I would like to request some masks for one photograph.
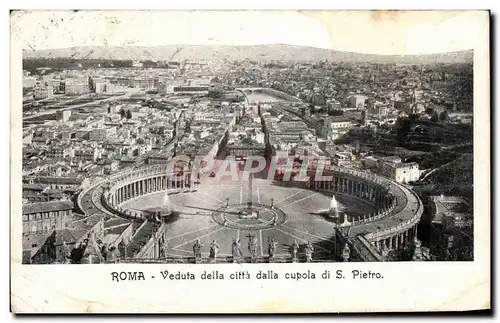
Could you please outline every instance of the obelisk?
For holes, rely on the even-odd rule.
[[[253,205],[252,199],[253,181],[253,174],[250,174],[249,176],[248,189],[248,197],[247,202],[248,214],[252,214],[252,203]]]

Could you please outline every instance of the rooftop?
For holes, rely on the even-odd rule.
[[[70,210],[74,207],[74,203],[71,201],[49,201],[51,202],[34,203],[24,204],[22,209],[23,214],[29,214],[45,212],[52,212],[64,210]]]
[[[128,224],[130,224],[130,221],[124,219],[118,218],[112,218],[110,219],[104,223],[104,227],[105,229],[117,226]]]

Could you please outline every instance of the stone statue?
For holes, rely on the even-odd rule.
[[[419,239],[417,238],[415,238],[414,245],[415,243],[415,247],[412,259],[412,261],[421,261],[425,260],[423,258],[422,245]]]
[[[120,253],[120,258],[125,259],[123,258],[127,258],[127,249],[126,245],[122,240],[118,245],[119,255]]]
[[[306,262],[312,262],[312,257],[314,250],[314,248],[311,242],[309,241],[306,246],[305,248]]]
[[[104,259],[106,261],[107,261],[109,248],[108,247],[105,243],[104,245],[99,239],[99,241],[97,245],[99,248],[101,255]]]
[[[349,243],[345,243],[342,253],[342,257],[344,262],[348,262],[349,261],[350,253],[350,248],[348,244]]]
[[[193,246],[193,251],[195,258],[199,259],[200,257],[201,259],[201,253],[202,245],[199,238],[198,238]]]
[[[242,255],[242,253],[240,247],[240,241],[238,238],[237,240],[233,240],[232,247],[232,252],[233,262],[235,262],[239,260]]]
[[[67,245],[65,241],[64,240],[60,250],[59,258],[58,260],[62,263],[66,263],[68,259],[70,256],[70,249]]]
[[[277,244],[276,240],[274,238],[270,238],[269,241],[268,245],[269,251],[269,256],[270,258],[274,258],[275,256]]]
[[[296,241],[297,240],[294,240],[291,248],[292,250],[292,258],[294,259],[298,258],[297,257],[299,246]]]
[[[111,262],[115,262],[116,260],[116,247],[112,246],[108,248],[106,256],[106,261]]]
[[[211,243],[209,248],[210,252],[210,258],[215,259],[216,259],[219,248],[219,246],[216,241],[217,240],[213,240]]]
[[[166,240],[162,239],[160,243],[160,257],[165,258],[167,257],[168,253],[168,245]]]
[[[249,235],[248,237],[249,237],[248,247],[252,260],[254,260],[255,259],[257,255],[258,243],[257,239],[253,236]]]

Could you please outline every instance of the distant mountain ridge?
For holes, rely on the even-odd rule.
[[[303,61],[318,62],[326,60],[341,62],[399,63],[406,64],[453,63],[473,63],[473,50],[460,51],[445,53],[418,55],[382,55],[366,54],[332,50],[312,47],[287,45],[283,44],[272,44],[270,45],[242,46],[208,45],[172,45],[148,47],[144,46],[95,46],[75,47],[59,49],[34,50],[23,50],[23,59],[51,58],[95,59],[148,60],[158,61],[167,60],[233,60],[238,61],[242,60],[265,61]]]

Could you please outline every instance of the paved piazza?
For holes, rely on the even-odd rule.
[[[208,257],[209,245],[214,238],[220,246],[219,256],[231,256],[231,246],[233,239],[239,238],[244,256],[250,256],[248,248],[249,235],[255,236],[259,242],[258,255],[268,257],[268,238],[275,238],[278,242],[277,255],[289,255],[294,239],[300,246],[299,253],[303,251],[304,244],[311,240],[315,249],[314,259],[332,259],[334,224],[324,214],[329,208],[332,197],[322,193],[310,190],[273,185],[268,181],[257,179],[253,180],[252,200],[255,210],[259,211],[259,218],[241,218],[238,212],[245,210],[249,191],[248,182],[234,183],[210,183],[210,179],[197,187],[195,191],[190,191],[175,193],[169,195],[175,214],[171,222],[167,224],[168,253],[173,256],[193,256],[192,246],[198,238],[203,245],[202,255]],[[338,194],[336,198],[339,204],[339,208],[349,216],[374,212],[377,208],[368,202],[349,196]],[[133,210],[145,210],[162,207],[164,192],[156,192],[126,201],[120,206]],[[272,198],[274,207],[270,207]],[[225,226],[223,218],[227,221]]]

